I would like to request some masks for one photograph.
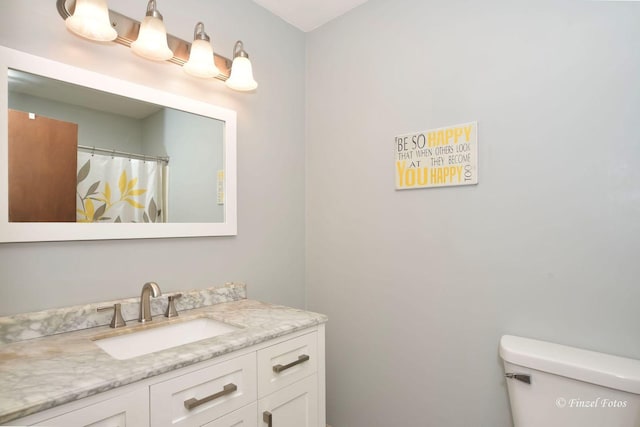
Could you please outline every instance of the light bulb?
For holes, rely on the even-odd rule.
[[[226,84],[229,88],[240,91],[250,91],[255,89],[258,87],[258,83],[253,78],[252,66],[247,53],[244,51],[242,41],[237,41],[234,50],[234,57],[231,69],[231,76],[227,79]]]
[[[106,0],[77,0],[76,2],[74,14],[65,19],[66,28],[78,35],[91,40],[98,41],[111,41],[117,38],[118,34],[111,24]]]
[[[191,46],[190,54],[188,62],[184,64],[183,68],[185,72],[196,77],[207,78],[217,77],[216,76],[221,73],[215,65],[213,49],[209,37],[204,31],[204,26],[202,23],[198,23],[195,28],[194,35],[194,40]]]
[[[173,58],[173,52],[168,48],[166,30],[162,16],[156,8],[156,4],[155,0],[149,0],[146,15],[141,24],[137,40],[131,44],[132,50],[137,54],[147,59],[158,61],[163,61]]]

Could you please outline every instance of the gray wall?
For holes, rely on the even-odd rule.
[[[304,259],[305,255],[304,202],[304,133],[305,39],[303,34],[248,0],[166,1],[159,5],[169,32],[190,41],[197,20],[204,21],[217,49],[223,56],[231,57],[234,41],[242,39],[251,57],[260,86],[256,93],[244,94],[231,91],[218,81],[205,81],[189,77],[177,66],[146,61],[120,45],[91,43],[68,33],[51,0],[3,0],[0,5],[0,44],[5,46],[236,110],[238,114],[238,233],[237,237],[111,241],[0,244],[0,315],[138,295],[142,284],[150,280],[156,280],[164,291],[204,287],[232,281],[246,281],[250,297],[300,307],[304,305]],[[111,8],[133,17],[145,15],[146,1],[110,0]]]
[[[637,126],[640,115],[640,2],[555,2],[372,0],[308,36],[307,44],[307,307],[328,314],[328,422],[335,427],[407,426],[498,427],[511,425],[506,392],[497,352],[501,334],[517,334],[640,359],[640,219],[640,138]],[[479,123],[479,185],[394,192],[393,136],[475,120]]]
[[[261,85],[256,94],[235,94],[218,83],[188,79],[177,66],[145,62],[121,46],[92,44],[67,34],[51,0],[5,0],[0,7],[0,44],[238,110],[239,232],[238,237],[153,240],[0,244],[0,315],[136,295],[144,281],[157,280],[165,291],[240,280],[248,282],[250,297],[297,306],[305,305],[305,253],[308,308],[328,313],[328,421],[335,427],[387,426],[510,426],[508,404],[496,349],[500,335],[510,332],[640,359],[640,321],[637,255],[640,251],[639,143],[635,125],[640,112],[640,11],[637,2],[518,3],[405,0],[374,0],[310,34],[306,37],[247,0],[164,2],[161,9],[170,32],[189,40],[196,20],[213,21],[208,30],[221,53],[229,57],[234,40],[243,38]],[[480,182],[479,186],[395,192],[393,188],[393,136],[463,122],[479,121]],[[111,7],[130,16],[142,15],[146,1],[110,0]]]
[[[43,116],[78,124],[78,144],[88,146],[137,153],[142,153],[143,130],[140,121],[125,116],[107,113],[100,111],[37,97],[21,93],[10,93],[9,98],[9,107],[25,112],[30,112]]]
[[[217,120],[213,120],[196,115],[170,109],[164,109],[164,144],[171,159],[169,166],[169,222],[224,222],[224,206],[217,204],[217,171],[223,168],[223,148],[224,122]],[[185,143],[190,145],[190,150],[184,150]]]
[[[173,109],[163,109],[143,120],[143,145],[145,153],[170,157],[169,168],[169,176],[168,221],[181,223],[202,222],[224,222],[224,206],[217,203],[217,171],[224,168],[224,122]]]

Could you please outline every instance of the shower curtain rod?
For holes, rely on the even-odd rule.
[[[132,153],[121,151],[81,145],[78,145],[78,149],[89,151],[93,153],[109,154],[113,156],[126,157],[132,159],[136,159],[146,161],[146,160],[162,162],[168,164],[170,158],[161,156],[150,156]]]

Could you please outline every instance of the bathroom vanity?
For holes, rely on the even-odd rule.
[[[107,326],[111,317],[109,313],[98,313],[94,305],[0,318],[0,334],[5,343],[0,348],[0,423],[5,425],[82,426],[180,426],[325,427],[324,315],[246,299],[244,285],[230,284],[223,287],[185,293],[176,303],[179,317],[166,318],[167,297],[152,298],[153,320],[141,326],[135,318],[138,299],[119,300],[127,326],[114,329]],[[97,344],[102,341],[123,339],[123,347],[136,347],[137,343],[148,345],[144,334],[179,327],[179,337],[190,336],[189,322],[196,328],[206,322],[228,325],[218,335],[157,351],[144,349],[111,355]],[[26,340],[39,333],[43,336]]]
[[[216,288],[185,292],[174,302],[178,317],[168,304],[169,298],[150,283],[144,285],[141,297],[0,317],[0,425],[87,426],[176,426],[325,427],[324,323],[328,320],[323,315],[246,299],[245,285],[231,284]],[[46,127],[57,129],[48,119],[74,123],[88,132],[75,132],[69,158],[76,161],[75,151],[118,153],[139,159],[171,157],[172,177],[180,176],[182,170],[189,179],[174,179],[172,184],[185,183],[183,188],[168,194],[195,198],[165,201],[167,207],[158,209],[155,199],[145,222],[118,222],[116,217],[103,215],[110,203],[86,210],[88,223],[80,224],[72,216],[66,221],[36,217],[28,221],[9,215],[9,206],[19,202],[10,189],[21,188],[23,176],[13,178],[0,174],[0,242],[15,242],[225,236],[237,234],[236,147],[236,112],[219,106],[21,52],[0,47],[0,117],[9,117],[9,109],[21,111],[31,126],[41,120]],[[24,170],[8,154],[26,132],[0,119],[0,168],[16,171]],[[88,190],[78,192],[77,187],[95,167],[76,166],[63,172],[71,177],[74,196],[112,193],[96,189],[105,178],[96,176]],[[114,114],[139,131],[134,149],[123,144],[131,138],[114,136]],[[137,198],[149,189],[133,189],[134,178],[110,186]],[[208,184],[201,193],[195,192],[199,182],[216,182],[217,198],[211,198]],[[179,215],[179,211],[217,213],[204,218]],[[194,203],[206,199],[212,203],[210,208],[190,209]],[[82,115],[61,117],[64,103],[66,112],[82,110]],[[139,210],[137,200],[124,200]],[[119,308],[122,316],[113,316],[114,308]],[[73,199],[64,205],[75,210]],[[38,182],[50,182],[44,173]],[[44,132],[50,140],[57,132]],[[42,159],[52,158],[44,150]],[[92,119],[84,121],[89,109]]]

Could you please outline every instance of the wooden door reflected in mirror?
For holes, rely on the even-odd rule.
[[[77,124],[66,122],[15,110],[9,110],[8,130],[9,178],[9,222],[76,222],[76,196],[77,140],[78,128]]]

